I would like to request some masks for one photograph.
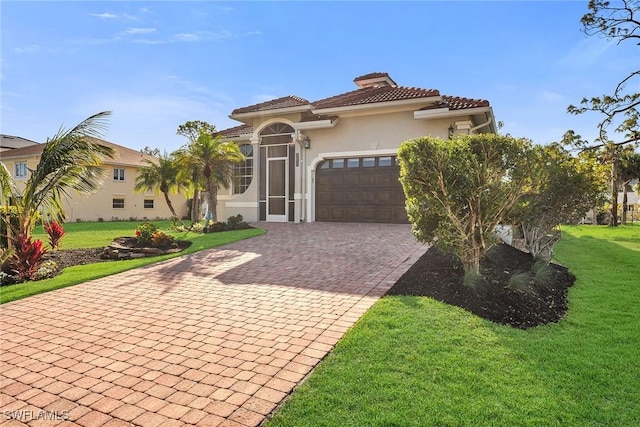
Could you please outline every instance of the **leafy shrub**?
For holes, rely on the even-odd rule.
[[[56,221],[52,221],[44,225],[44,231],[48,234],[49,238],[49,244],[53,250],[59,249],[60,241],[65,234],[63,227]]]
[[[31,277],[31,280],[40,280],[48,278],[54,277],[58,271],[58,265],[55,261],[51,260],[45,260],[42,264],[37,270]]]
[[[247,229],[249,226],[247,222],[245,222],[243,217],[241,214],[237,214],[239,215],[229,217],[227,220],[228,229],[231,230]]]
[[[155,232],[158,231],[158,227],[152,223],[146,222],[139,225],[136,229],[135,235],[139,246],[150,246],[152,237]]]
[[[161,231],[157,231],[152,234],[151,241],[151,246],[155,248],[165,248],[171,246],[174,242],[174,237],[166,234]]]
[[[21,233],[14,242],[14,248],[15,252],[10,261],[10,269],[18,275],[21,280],[30,280],[40,267],[44,260],[43,257],[47,250],[43,247],[41,239],[32,241],[31,237]]]
[[[14,206],[9,206],[8,212],[6,207],[0,205],[0,246],[4,247],[8,247],[8,241],[7,222],[11,223],[11,228],[14,230],[19,230],[20,222],[17,208]],[[37,211],[34,217],[34,223],[39,223],[41,220],[41,214]]]

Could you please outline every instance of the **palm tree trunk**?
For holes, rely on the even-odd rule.
[[[627,186],[629,183],[629,181],[627,181],[623,183],[623,195],[622,216],[622,225],[626,225],[627,221],[628,200],[627,193]]]
[[[208,207],[210,214],[211,220],[216,223],[217,219],[217,189],[215,184],[209,176],[206,180],[207,199]]]
[[[197,187],[194,191],[192,202],[191,211],[191,221],[192,223],[196,223],[200,221],[201,217],[200,212],[200,191]]]
[[[177,220],[179,220],[179,219],[176,213],[168,195],[168,192],[163,192],[165,200],[170,211],[172,213],[172,217]]]

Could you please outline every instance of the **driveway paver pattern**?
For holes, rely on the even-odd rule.
[[[0,425],[61,426],[257,426],[288,396],[361,316],[423,254],[427,247],[415,242],[408,225],[376,224],[259,224],[268,234],[0,306],[1,349],[0,360]]]

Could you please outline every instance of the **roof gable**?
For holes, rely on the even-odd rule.
[[[104,163],[108,164],[128,166],[142,166],[146,164],[143,160],[156,160],[154,156],[97,138],[86,137],[94,142],[114,149],[115,153],[114,159],[105,159]],[[34,157],[39,157],[44,150],[46,143],[9,150],[2,153],[2,159],[10,159]]]
[[[232,115],[265,111],[309,105],[309,101],[299,97],[290,95],[287,96],[264,102],[236,109],[232,111]]]

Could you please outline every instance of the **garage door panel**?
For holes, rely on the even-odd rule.
[[[401,185],[398,180],[399,172],[398,166],[385,162],[383,166],[371,166],[371,162],[367,162],[368,167],[363,167],[364,162],[360,161],[358,167],[331,168],[317,169],[316,174],[316,221],[379,222],[404,223],[408,222],[404,205],[405,200]]]

